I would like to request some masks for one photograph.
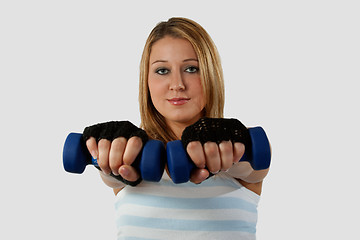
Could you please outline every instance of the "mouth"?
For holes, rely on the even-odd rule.
[[[190,99],[191,98],[174,98],[170,99],[167,99],[170,104],[175,105],[182,105],[187,103]]]

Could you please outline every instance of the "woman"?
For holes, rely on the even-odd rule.
[[[212,142],[189,141],[186,150],[197,167],[191,174],[191,182],[179,185],[173,184],[166,171],[160,183],[142,182],[135,187],[129,187],[109,176],[109,174],[119,175],[127,182],[136,182],[140,177],[139,173],[131,166],[145,142],[142,134],[134,136],[129,138],[122,136],[97,141],[90,135],[86,143],[91,155],[98,160],[103,181],[109,186],[113,188],[116,195],[117,225],[119,229],[118,235],[119,239],[133,238],[166,239],[255,239],[257,212],[256,208],[261,191],[262,181],[269,170],[255,171],[246,163],[238,163],[245,151],[244,143],[230,141]],[[217,50],[209,35],[200,25],[191,20],[183,18],[172,18],[165,22],[159,23],[151,32],[145,45],[140,67],[140,79],[139,96],[141,119],[141,126],[149,138],[160,140],[164,142],[181,139],[186,128],[195,124],[204,117],[211,118],[223,118],[224,87],[222,70]],[[210,173],[216,175],[208,179]]]

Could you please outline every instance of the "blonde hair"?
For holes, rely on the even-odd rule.
[[[145,44],[141,60],[140,67],[139,98],[141,122],[141,126],[148,134],[150,138],[162,140],[164,142],[176,140],[176,136],[168,127],[163,116],[157,111],[152,102],[148,86],[149,62],[152,47],[155,42],[167,36],[186,39],[191,43],[196,53],[199,62],[200,76],[206,103],[204,110],[204,116],[215,118],[222,118],[224,105],[224,87],[223,74],[219,55],[216,46],[209,35],[202,26],[192,20],[184,18],[171,18],[166,22],[160,22],[151,32]]]

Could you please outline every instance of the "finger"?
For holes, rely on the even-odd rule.
[[[125,179],[132,182],[138,180],[140,176],[139,172],[136,171],[134,167],[127,165],[122,165],[119,170],[120,175]]]
[[[233,146],[234,151],[233,158],[233,162],[235,163],[239,162],[243,155],[244,155],[245,151],[245,146],[244,144],[239,142],[235,142]]]
[[[123,157],[123,163],[127,165],[131,165],[139,154],[143,146],[143,144],[141,138],[135,136],[130,138],[127,143],[126,146]]]
[[[231,141],[222,141],[219,145],[220,156],[221,160],[221,170],[225,171],[229,169],[233,164],[233,158],[234,160],[233,151],[233,145]]]
[[[207,179],[209,175],[209,171],[205,170],[207,169],[201,169],[197,168],[193,170],[190,177],[190,181],[196,184],[198,184],[202,182]]]
[[[187,149],[186,149],[189,156],[194,163],[198,168],[205,168],[205,156],[202,144],[198,141],[192,141],[194,142],[190,142],[187,146]]]
[[[219,150],[218,145],[214,142],[208,142],[204,144],[204,149],[206,161],[206,165],[210,172],[214,174],[218,173],[220,171],[221,167],[221,163]]]
[[[122,164],[123,160],[123,155],[125,147],[127,142],[126,138],[122,137],[117,137],[119,138],[114,139],[111,144],[109,156],[109,165],[111,170],[114,175],[119,175],[119,169]]]
[[[93,158],[96,159],[98,158],[98,147],[96,141],[97,140],[93,137],[91,137],[86,141],[86,145],[88,150]]]
[[[105,139],[101,139],[98,143],[98,150],[99,154],[98,161],[97,161],[99,166],[104,173],[108,175],[111,171],[109,164],[109,154],[111,143],[110,141]]]

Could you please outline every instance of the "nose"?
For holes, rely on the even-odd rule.
[[[182,78],[181,73],[177,72],[172,74],[170,81],[169,89],[172,90],[177,91],[181,91],[185,90],[185,85]]]

